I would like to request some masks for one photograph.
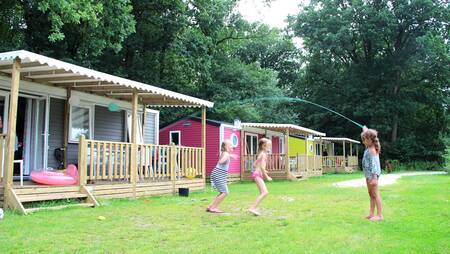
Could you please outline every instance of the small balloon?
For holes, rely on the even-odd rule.
[[[109,102],[108,109],[109,111],[113,112],[117,112],[119,109],[119,107],[116,103],[112,102],[110,104]]]

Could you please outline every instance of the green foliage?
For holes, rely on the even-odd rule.
[[[1,41],[7,41],[6,45],[0,46],[0,50],[27,49],[37,53],[41,53],[61,59],[89,66],[96,61],[93,59],[109,49],[119,52],[126,37],[135,31],[135,20],[131,13],[132,6],[129,0],[103,0],[99,1],[85,0],[76,1],[44,0],[34,1],[30,0],[20,1],[1,1],[0,8],[0,30],[5,32],[0,34]]]
[[[444,1],[419,0],[409,1],[352,1],[318,0],[301,10],[298,16],[291,18],[291,27],[295,34],[303,38],[308,63],[305,69],[304,82],[295,87],[296,94],[336,110],[353,119],[379,131],[384,155],[388,158],[396,158],[402,161],[421,160],[431,160],[441,162],[444,149],[442,138],[448,131],[448,115],[450,48],[448,37],[448,18],[450,14],[448,3]],[[314,128],[326,131],[329,136],[345,134],[356,139],[360,131],[349,123],[326,112],[319,112],[315,109],[303,106],[298,109],[305,117],[305,123]]]
[[[345,136],[359,140],[360,129],[343,119],[311,105],[289,101],[264,101],[259,98],[288,96],[305,99],[333,109],[360,123],[380,131],[383,159],[397,159],[402,162],[422,160],[442,163],[445,149],[443,138],[449,133],[450,73],[449,19],[450,15],[449,3],[442,0],[429,0],[395,1],[385,0],[353,1],[315,0],[301,9],[299,14],[290,18],[290,30],[284,31],[244,20],[235,9],[239,0],[99,0],[58,1],[54,0],[5,0],[0,2],[0,52],[21,48],[117,75],[216,102],[215,107],[207,113],[209,118],[228,121],[238,117],[243,121],[294,123],[325,132],[330,136]],[[191,114],[199,114],[197,109],[162,109],[161,126]],[[303,39],[304,49],[297,49],[292,40],[293,35]]]
[[[400,163],[397,168],[396,166],[396,171],[438,171],[436,170],[442,171],[443,168],[442,165],[436,162],[432,161],[415,161],[413,162],[408,162]]]

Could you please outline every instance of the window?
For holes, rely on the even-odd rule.
[[[279,153],[281,154],[285,154],[285,138],[284,136],[280,136],[279,139]]]
[[[311,152],[315,151],[313,149],[313,144],[310,144],[309,148],[310,146],[310,152]]]
[[[91,107],[83,106],[71,106],[70,109],[69,138],[69,142],[78,143],[80,136],[83,135],[87,138],[91,138],[92,132],[92,122],[91,118],[92,116],[92,112]]]
[[[137,134],[136,141],[138,144],[142,144],[144,143],[143,140],[142,121],[142,114],[138,114],[137,117]],[[132,117],[130,112],[127,112],[127,122],[128,138],[129,142],[131,142],[131,138],[132,122]]]
[[[233,133],[231,136],[231,139],[233,147],[237,147],[239,142],[237,135]]]
[[[258,143],[258,139],[257,135],[250,134],[246,134],[246,150],[247,154],[256,154],[257,152]]]
[[[177,145],[181,145],[181,132],[179,131],[170,131],[169,140],[169,144],[175,143],[173,144]]]

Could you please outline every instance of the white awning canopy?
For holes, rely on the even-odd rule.
[[[242,128],[243,127],[248,127],[259,128],[273,131],[282,132],[289,130],[290,134],[311,134],[315,136],[326,136],[326,134],[310,129],[296,125],[290,124],[286,124],[264,123],[241,123]]]
[[[140,103],[151,106],[162,107],[213,107],[213,103],[208,101],[174,92],[154,86],[123,78],[104,73],[79,66],[23,50],[9,52],[0,53],[0,75],[5,75],[10,76],[14,59],[19,58],[21,61],[21,79],[29,81],[53,86],[69,88],[70,87],[75,90],[128,101],[132,99],[133,92],[138,92]]]
[[[317,137],[314,139],[319,139],[332,142],[334,141],[337,142],[348,142],[358,144],[360,144],[360,142],[355,140],[343,137],[323,137],[319,138]]]

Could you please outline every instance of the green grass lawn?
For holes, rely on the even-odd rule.
[[[250,182],[230,185],[231,193],[221,208],[230,214],[218,215],[203,212],[215,193],[210,190],[192,194],[187,198],[171,196],[132,200],[102,200],[102,206],[94,209],[80,208],[43,212],[25,216],[9,213],[0,224],[0,253],[428,253],[450,253],[450,211],[449,207],[450,177],[445,175],[402,177],[397,184],[382,187],[385,222],[370,222],[364,219],[368,212],[368,197],[365,188],[334,188],[331,183],[363,176],[358,175],[328,175],[298,182],[276,182],[268,184],[270,194],[261,207],[264,216],[254,217],[244,211],[257,195],[256,185]],[[105,216],[107,220],[99,221],[97,216]]]

